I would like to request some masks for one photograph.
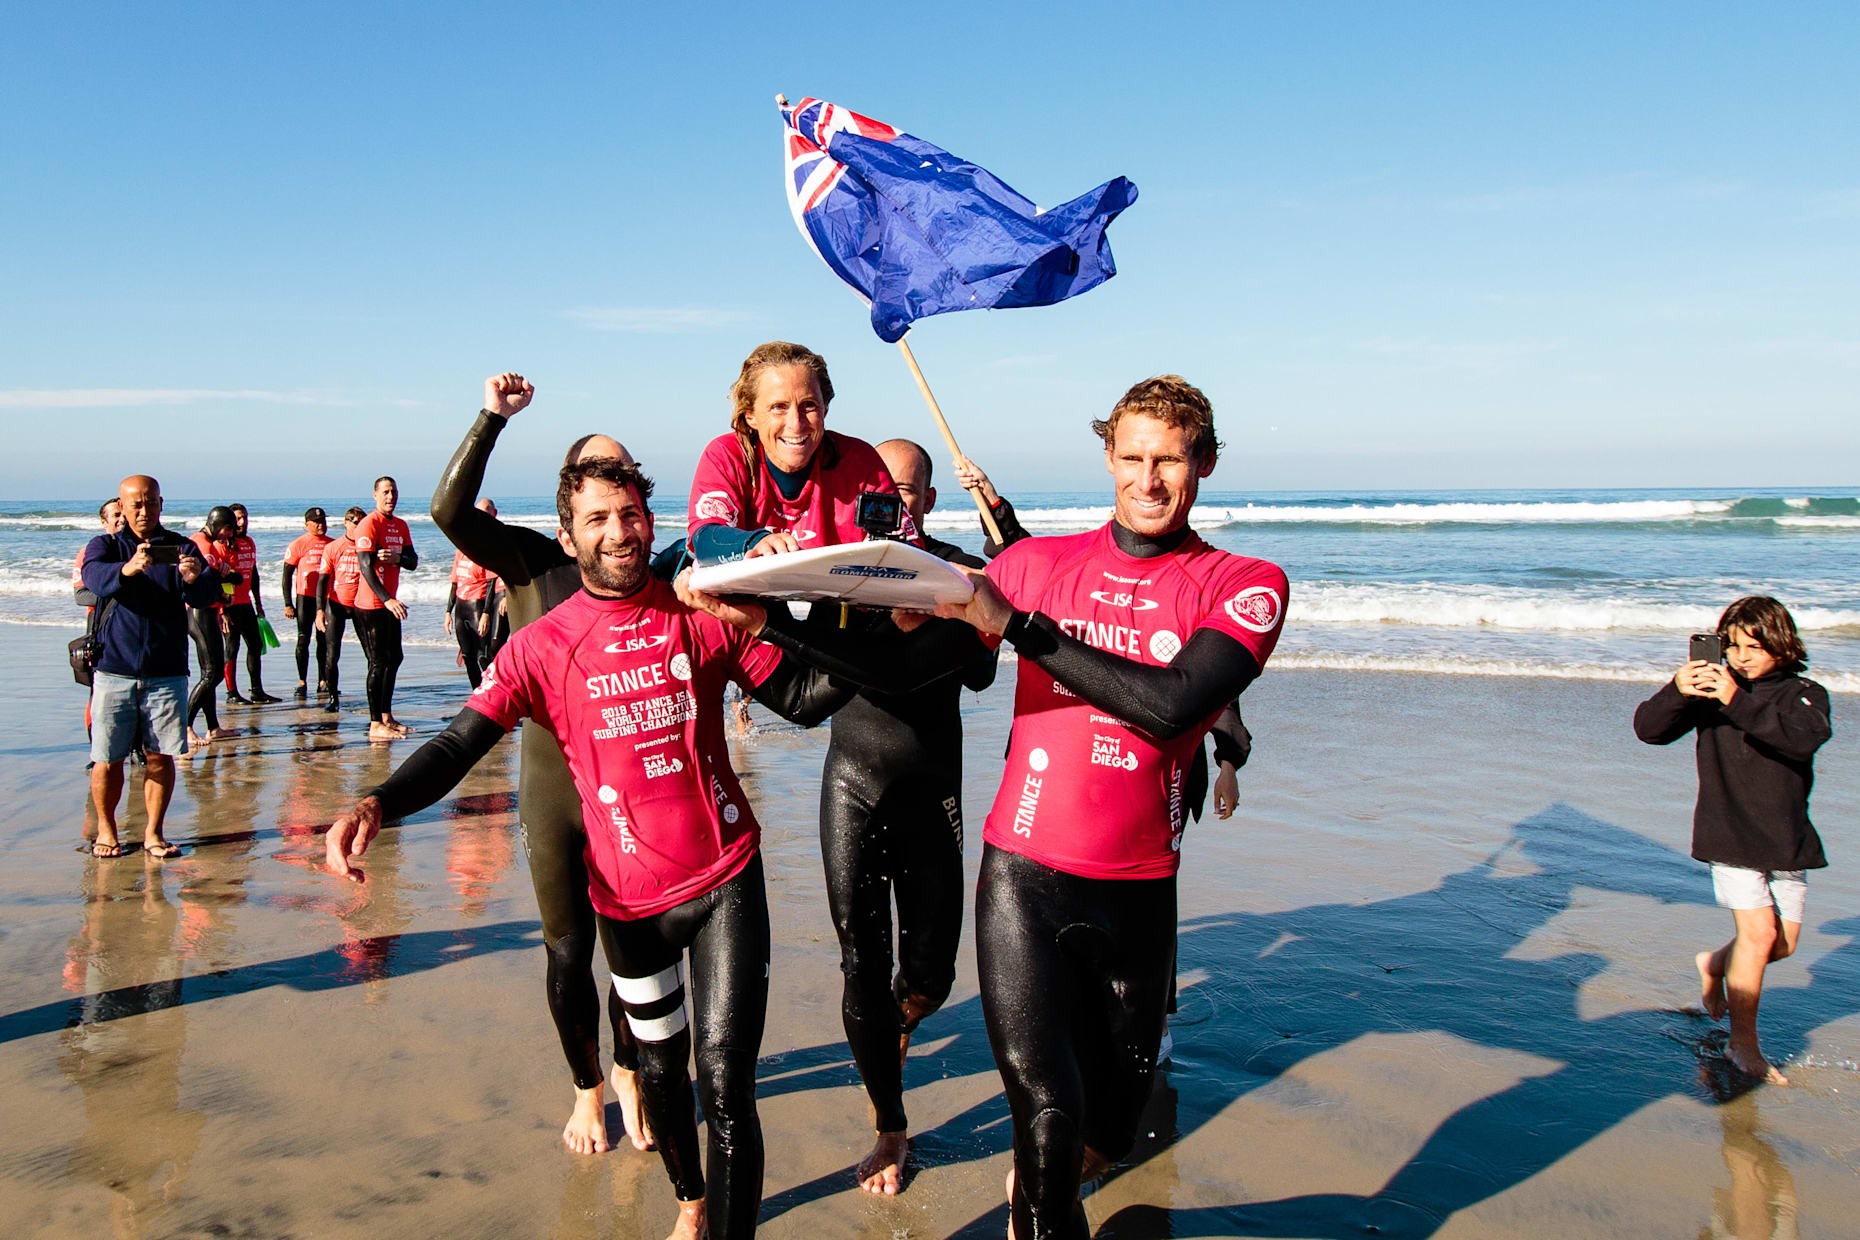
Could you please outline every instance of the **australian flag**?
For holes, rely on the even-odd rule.
[[[1044,211],[984,169],[892,127],[824,101],[811,98],[783,106],[786,188],[795,223],[824,262],[870,304],[872,328],[886,343],[900,340],[915,319],[959,310],[1047,305],[1089,290],[1116,273],[1105,229],[1137,196],[1136,187],[1121,176],[1061,206]]]

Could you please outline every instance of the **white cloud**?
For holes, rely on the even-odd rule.
[[[700,331],[741,322],[748,316],[738,311],[703,308],[637,307],[582,307],[564,311],[563,316],[592,330],[618,333],[663,334]]]
[[[373,407],[418,408],[425,402],[398,398],[366,398],[315,390],[283,391],[245,389],[97,388],[93,389],[22,389],[0,390],[0,408],[33,409],[91,409],[191,405],[219,401],[241,401],[276,404],[336,407]]]

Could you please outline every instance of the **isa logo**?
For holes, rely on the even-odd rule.
[[[1244,628],[1259,633],[1271,632],[1281,620],[1282,602],[1277,592],[1270,587],[1254,586],[1242,590],[1225,604],[1225,609],[1231,618]]]

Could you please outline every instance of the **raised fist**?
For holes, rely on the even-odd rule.
[[[534,396],[534,387],[522,375],[514,372],[506,372],[486,379],[484,386],[484,409],[494,415],[507,418],[526,407]]]

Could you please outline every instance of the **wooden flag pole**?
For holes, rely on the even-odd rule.
[[[934,418],[950,452],[957,458],[963,455],[943,414],[915,359],[906,339],[900,338],[897,344]],[[969,491],[977,508],[984,526],[993,542],[998,546],[1003,542],[1000,530],[980,489]]]

